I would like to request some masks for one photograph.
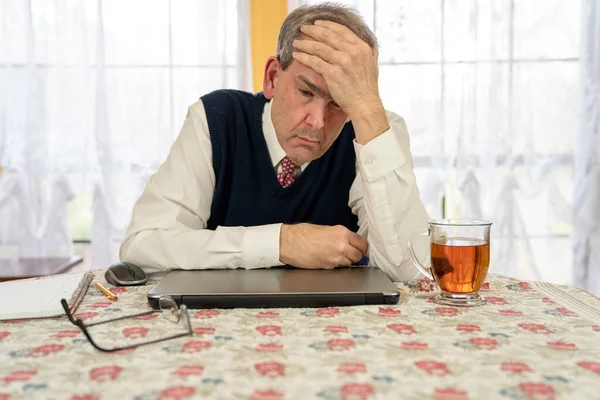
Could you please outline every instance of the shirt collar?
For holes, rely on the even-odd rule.
[[[264,107],[263,115],[262,119],[263,131],[267,146],[268,150],[272,163],[273,167],[276,167],[286,155],[284,150],[279,143],[275,130],[271,117],[271,101],[267,101]]]

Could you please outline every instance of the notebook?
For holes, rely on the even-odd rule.
[[[45,277],[0,282],[0,320],[27,319],[32,318],[57,317],[65,314],[60,302],[62,298],[66,299],[72,312],[76,310],[85,295],[94,276],[90,271],[77,273],[56,275]]]

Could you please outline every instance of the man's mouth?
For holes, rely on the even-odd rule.
[[[317,140],[311,139],[307,137],[299,136],[298,135],[298,139],[304,144],[313,147],[318,145],[319,141]]]

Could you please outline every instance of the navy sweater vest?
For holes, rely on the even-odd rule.
[[[218,226],[255,226],[276,223],[295,223],[306,222],[322,225],[343,225],[353,231],[357,231],[357,219],[348,206],[349,191],[355,177],[355,154],[353,146],[354,132],[351,124],[347,123],[331,147],[323,156],[309,164],[293,184],[284,189],[277,181],[262,128],[262,113],[267,100],[262,93],[254,94],[231,90],[217,90],[202,97],[211,138],[216,186],[207,228],[213,230]]]

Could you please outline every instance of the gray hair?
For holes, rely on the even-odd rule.
[[[347,27],[372,48],[376,49],[378,45],[376,36],[374,34],[366,24],[360,14],[355,9],[336,3],[326,2],[320,4],[300,7],[295,9],[287,16],[282,25],[279,33],[277,47],[275,55],[280,62],[284,71],[293,61],[292,53],[294,50],[292,42],[300,36],[300,26],[312,24],[317,20],[326,20],[338,23]]]

